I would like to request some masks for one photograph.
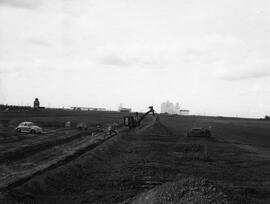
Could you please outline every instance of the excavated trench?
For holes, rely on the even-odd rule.
[[[24,183],[13,186],[3,193],[0,202],[48,203],[154,203],[179,203],[194,202],[202,200],[206,202],[221,203],[235,203],[244,202],[253,199],[251,194],[242,195],[242,188],[234,190],[233,182],[238,179],[243,183],[248,178],[257,183],[261,180],[254,175],[258,169],[241,169],[236,166],[229,166],[228,162],[231,158],[232,153],[238,154],[238,149],[222,143],[215,139],[203,139],[195,140],[185,138],[183,134],[177,134],[173,133],[159,121],[147,121],[141,128],[134,130],[127,130],[104,142],[82,152],[74,159],[68,163],[58,165],[57,168],[49,169],[41,174],[34,176]],[[260,194],[264,199],[268,199],[266,189],[262,189]],[[242,151],[241,157],[236,159],[246,159]],[[266,175],[267,169],[260,173]],[[244,184],[248,186],[249,182]]]
[[[85,133],[80,132],[80,133],[75,134],[68,137],[44,142],[41,142],[38,144],[33,145],[20,148],[19,148],[15,150],[6,152],[0,156],[0,163],[8,161],[16,161],[26,157],[33,154],[50,148],[57,145],[61,145],[72,141],[80,138],[85,135],[87,134]]]
[[[40,175],[48,171],[55,169],[68,163],[74,160],[82,155],[87,152],[91,150],[105,142],[107,140],[116,135],[111,135],[105,139],[99,140],[96,142],[78,150],[74,153],[64,157],[63,159],[59,160],[51,165],[48,165],[48,167],[43,168],[40,170],[28,176],[18,179],[15,181],[7,185],[3,188],[0,188],[0,189],[2,192],[6,192],[24,184],[25,183],[38,175]],[[60,145],[66,143],[67,143],[68,139],[67,141],[62,141],[60,144]],[[71,139],[72,142],[75,139]],[[39,152],[41,151],[40,149]]]

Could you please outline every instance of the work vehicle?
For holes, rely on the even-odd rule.
[[[80,130],[87,130],[88,128],[86,124],[82,122],[78,124],[77,124],[76,128],[78,128]]]
[[[192,128],[189,132],[188,130],[187,136],[190,137],[210,137],[211,135],[211,131],[208,129],[200,127],[196,127],[198,128]]]
[[[20,132],[30,133],[34,134],[37,133],[41,134],[43,130],[42,129],[42,128],[36,125],[32,122],[22,122],[15,128],[16,132],[22,133]]]
[[[141,122],[147,115],[151,113],[152,113],[154,117],[155,116],[155,112],[153,108],[153,106],[149,106],[149,109],[151,109],[142,115],[138,115],[140,114],[136,112],[135,115],[136,116],[124,116],[124,126],[126,126],[130,128],[130,129],[140,126]]]

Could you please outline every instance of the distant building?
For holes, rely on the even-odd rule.
[[[179,114],[182,115],[189,115],[190,111],[188,110],[180,110]]]
[[[175,113],[178,114],[180,113],[180,106],[178,102],[177,102],[174,108],[175,109]]]
[[[168,101],[161,104],[161,113],[175,114],[179,114],[180,107],[178,102],[174,105],[172,102]]]
[[[39,109],[40,107],[40,103],[38,99],[39,98],[35,98],[34,103],[33,105],[34,109]]]
[[[130,108],[122,108],[118,111],[123,112],[125,112],[130,113],[132,109]]]
[[[86,107],[71,107],[72,110],[77,111],[106,111],[106,108],[100,108]]]
[[[106,108],[97,108],[97,111],[106,111]]]
[[[128,113],[132,111],[132,109],[130,108],[124,108],[121,103],[118,108],[118,111],[121,112],[128,112]]]

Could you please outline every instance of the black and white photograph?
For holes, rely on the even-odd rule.
[[[0,204],[243,204],[270,204],[270,0],[72,0],[0,0]]]

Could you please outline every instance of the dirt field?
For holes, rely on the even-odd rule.
[[[102,132],[94,136],[88,132],[77,132],[73,129],[63,130],[63,123],[68,120],[74,123],[85,121],[94,129],[96,125],[116,122],[120,123],[122,115],[118,113],[101,112],[97,113],[78,113],[74,114],[66,112],[52,113],[48,114],[44,113],[40,114],[36,113],[20,116],[11,114],[2,116],[1,137],[1,152],[9,151],[19,144],[28,144],[26,140],[40,142],[34,135],[14,136],[11,130],[20,121],[29,120],[46,127],[48,131],[56,130],[43,137],[54,138],[64,142],[55,143],[43,138],[41,145],[49,141],[51,145],[31,149],[31,153],[20,157],[13,156],[17,154],[13,149],[14,155],[9,157],[10,162],[3,157],[0,164],[2,168],[0,174],[6,172],[3,167],[17,162],[28,163],[34,162],[38,164],[38,160],[47,156],[47,161],[63,154],[64,150],[69,153],[77,147],[80,153],[56,165],[13,185],[8,185],[1,189],[0,203],[14,203],[18,202],[31,203],[181,203],[270,203],[270,123],[265,121],[215,117],[175,116],[163,115],[158,122],[149,117],[137,130],[129,130],[119,126],[119,133],[112,137],[106,137]],[[210,127],[213,135],[211,138],[188,138],[184,135],[190,127]],[[86,145],[81,148],[82,144]]]
[[[18,112],[15,116],[13,112],[4,113],[1,122],[0,129],[1,133],[0,138],[1,142],[0,147],[0,189],[3,190],[13,188],[30,179],[35,175],[39,175],[48,170],[63,165],[76,158],[85,152],[93,148],[110,138],[107,131],[106,125],[117,122],[117,115],[110,113],[109,117],[104,113],[90,112],[92,113],[87,115],[83,112],[60,112],[42,111],[38,112],[34,111],[32,112]],[[43,128],[43,134],[34,134],[18,133],[14,131],[16,125],[23,121],[31,121]],[[84,121],[88,126],[88,131],[81,131],[75,128],[76,124]],[[64,127],[65,122],[71,121],[71,127]],[[104,117],[103,121],[99,120],[100,117]],[[52,117],[53,113],[56,117]],[[118,112],[118,118],[120,118]]]

